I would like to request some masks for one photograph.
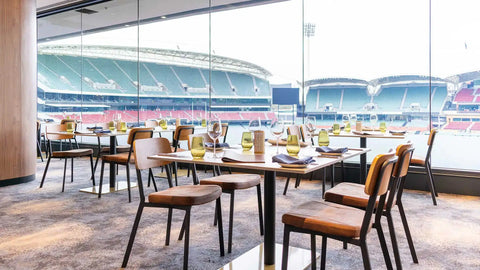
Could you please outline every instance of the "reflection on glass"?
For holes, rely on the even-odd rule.
[[[286,150],[287,148],[287,153],[292,156],[297,156],[300,150],[300,147],[298,137],[297,135],[288,135],[287,139],[287,143]]]
[[[243,132],[242,135],[241,146],[242,144],[243,151],[248,151],[253,147],[252,132]]]
[[[203,158],[205,154],[204,139],[204,137],[202,136],[193,136],[192,138],[191,149],[191,153],[193,158]]]
[[[328,146],[329,144],[329,138],[328,133],[326,129],[321,129],[318,136],[318,145],[321,146]]]

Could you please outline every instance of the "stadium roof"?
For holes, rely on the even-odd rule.
[[[270,72],[259,66],[249,62],[232,58],[209,54],[168,49],[146,48],[127,47],[119,46],[100,46],[96,45],[92,46],[68,45],[39,45],[38,54],[63,55],[82,57],[88,57],[112,59],[131,61],[137,61],[138,56],[141,62],[149,62],[162,64],[202,68],[203,69],[209,69],[211,59],[211,66],[213,70],[217,70],[251,74],[261,78],[265,78],[271,76]]]
[[[368,85],[368,81],[358,79],[348,78],[324,78],[320,79],[315,79],[304,82],[306,87],[319,86],[334,86],[338,85],[347,86],[349,85],[354,86],[366,86]]]
[[[480,78],[480,71],[473,71],[469,72],[463,73],[448,77],[446,79],[453,83],[460,83],[469,81],[473,80],[478,79]]]

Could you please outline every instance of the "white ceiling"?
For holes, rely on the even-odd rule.
[[[86,31],[97,31],[109,27],[121,27],[127,23],[136,22],[137,18],[137,2],[133,0],[114,0],[86,7],[86,8],[97,12],[93,14],[82,14],[74,10],[69,11],[38,19],[38,39],[43,40],[78,34],[81,30]],[[189,16],[208,12],[209,8],[209,0],[143,0],[139,0],[139,18],[141,21],[160,20]],[[212,0],[212,7],[222,10],[238,8],[241,6],[249,6],[282,1],[286,0]],[[37,0],[37,12],[48,10],[77,2],[83,2],[76,0],[66,0],[62,1],[48,0]]]

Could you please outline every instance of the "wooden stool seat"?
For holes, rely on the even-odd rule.
[[[116,152],[118,153],[122,153],[127,152],[127,154],[130,150],[130,145],[119,145],[121,146],[116,146]],[[110,153],[110,147],[102,147],[100,151],[102,153]]]
[[[365,209],[368,204],[369,196],[365,194],[365,186],[361,184],[345,182],[343,182],[328,190],[325,194],[325,201],[331,202],[348,206],[360,208]],[[377,208],[379,201],[378,197],[375,206]],[[393,205],[395,205],[395,197],[394,199]],[[385,203],[384,208],[388,207]],[[387,192],[387,198],[389,193]]]
[[[123,164],[125,164],[129,162],[129,152],[125,152],[127,153],[122,153],[111,155],[106,155],[102,156],[102,159],[106,162],[113,162]],[[130,163],[134,163],[135,161],[134,157],[132,154],[130,157]]]
[[[215,200],[221,196],[222,192],[221,187],[214,185],[203,185],[201,186],[196,185],[192,186],[177,186],[164,190],[152,193],[148,195],[148,199],[150,203],[154,203],[170,205],[175,205],[188,206],[199,205],[207,203]]]
[[[71,149],[73,150],[60,151],[56,151],[51,153],[52,157],[55,158],[70,158],[77,157],[88,156],[93,154],[93,150],[91,149]]]
[[[256,186],[260,184],[261,176],[256,174],[230,174],[226,175],[222,175],[215,177],[200,180],[200,185],[216,185],[220,186],[224,190],[230,190],[247,189]]]
[[[425,166],[425,159],[420,157],[414,157],[416,156],[412,157],[410,164],[414,166]]]
[[[365,211],[355,208],[328,202],[318,201],[312,201],[299,205],[292,211],[287,213],[282,216],[282,223],[293,226],[297,228],[305,229],[331,235],[353,238],[359,238],[363,220],[365,215]],[[368,231],[370,230],[371,226],[370,224]]]

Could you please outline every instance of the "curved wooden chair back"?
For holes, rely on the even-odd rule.
[[[52,132],[66,132],[67,128],[67,124],[55,124],[51,125],[47,125],[45,128],[45,135],[48,141],[49,140],[62,140],[66,139],[66,140],[75,138],[74,137],[74,134],[52,134]]]
[[[153,129],[151,128],[132,128],[130,132],[127,141],[128,144],[132,145],[133,141],[135,140],[142,139],[151,138],[153,134]],[[138,132],[140,131],[151,131],[149,132]]]
[[[386,154],[380,154],[375,157],[370,167],[367,177],[365,185],[365,193],[370,196],[375,195],[379,196],[383,195],[387,192],[395,161],[396,161],[395,152],[392,151]]]
[[[149,128],[153,128],[158,127],[158,123],[157,121],[152,119],[153,120],[146,120],[144,124],[145,124],[145,127]]]
[[[148,156],[171,153],[172,152],[169,140],[165,138],[151,138],[139,140],[135,140],[133,144],[135,161],[136,169],[141,170],[147,169],[164,166],[172,162],[160,161],[161,160],[148,159]]]
[[[393,171],[392,176],[397,178],[406,176],[408,171],[411,159],[413,155],[414,150],[413,145],[411,142],[407,142],[406,144],[402,144],[398,146],[396,150],[396,154],[398,158],[398,160]]]
[[[224,143],[226,142],[226,138],[228,133],[228,127],[229,129],[228,123],[222,123],[222,132],[221,137],[223,137],[223,141]]]
[[[431,153],[433,145],[437,132],[437,130],[436,129],[432,129],[430,132],[429,138],[427,142],[428,147],[426,156],[425,160],[425,164],[427,162],[430,162]]]

